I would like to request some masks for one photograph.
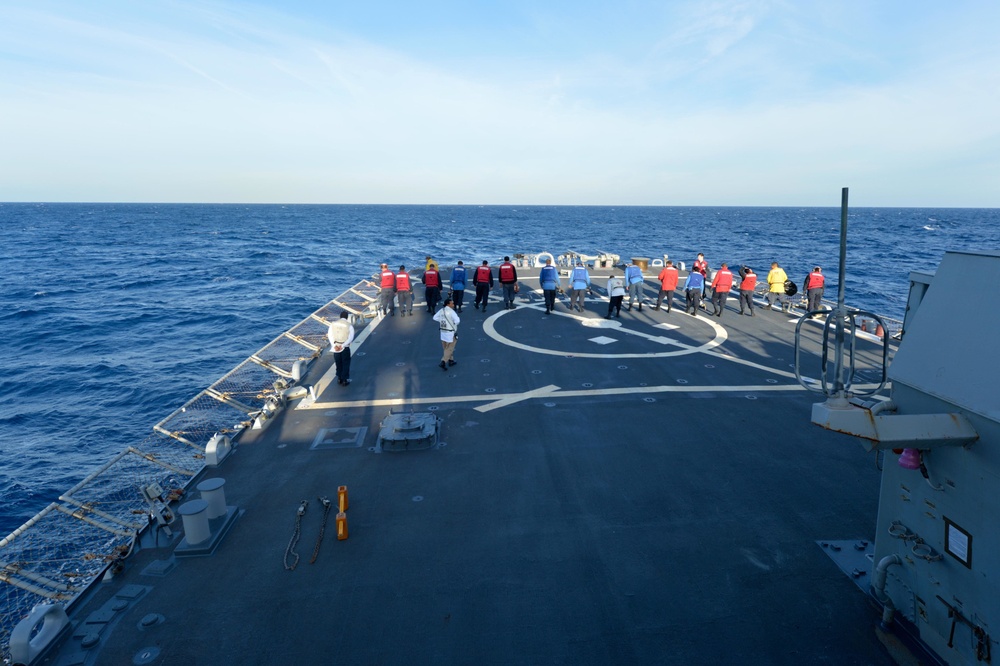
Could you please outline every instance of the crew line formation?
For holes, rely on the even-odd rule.
[[[716,272],[711,270],[703,254],[699,253],[682,287],[686,314],[697,317],[699,309],[704,309],[709,316],[722,317],[730,292],[738,289],[739,315],[754,316],[753,295],[757,285],[758,276],[749,266],[740,266],[736,278],[725,261]],[[450,275],[451,291],[444,300],[440,313],[436,306],[442,299],[443,281],[436,261],[427,256],[425,270],[421,280],[424,285],[427,310],[439,324],[443,353],[439,366],[445,371],[457,363],[453,357],[469,274],[463,262],[459,260]],[[413,315],[413,281],[403,264],[394,272],[386,263],[381,263],[379,275],[378,313],[394,317],[397,305],[401,316]],[[613,267],[606,284],[609,301],[606,319],[619,318],[625,296],[629,297],[627,310],[631,311],[634,304],[642,312],[644,277],[637,259],[623,269]],[[338,382],[343,386],[349,385],[350,345],[354,337],[346,312],[342,312],[339,319],[329,326],[328,337],[335,356]],[[776,301],[784,312],[790,312],[792,305],[789,297],[798,293],[798,289],[777,262],[773,262],[766,278],[768,288],[766,309],[772,309]],[[569,310],[584,311],[585,295],[593,295],[591,279],[586,265],[578,259],[569,276]],[[679,271],[668,259],[657,276],[660,286],[654,310],[672,312],[673,296],[679,285]],[[486,259],[471,272],[475,293],[474,308],[486,312],[494,282],[493,271]],[[559,272],[548,258],[539,275],[546,315],[554,312],[557,293],[564,293]],[[515,309],[514,296],[519,290],[517,270],[506,255],[497,270],[504,309]],[[821,267],[817,266],[805,278],[802,289],[807,298],[809,312],[819,311],[825,283]]]

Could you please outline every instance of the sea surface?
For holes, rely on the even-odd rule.
[[[0,294],[0,332],[5,349],[0,380],[0,536],[6,535],[115,454],[148,436],[153,425],[265,344],[362,278],[374,274],[380,262],[421,267],[427,254],[448,265],[459,259],[474,263],[520,252],[609,251],[623,256],[669,257],[689,264],[702,251],[711,266],[748,264],[763,274],[776,259],[799,284],[813,265],[822,265],[828,277],[828,295],[836,293],[840,208],[284,205],[0,204],[4,288]],[[910,270],[933,271],[946,250],[1000,250],[1000,209],[852,209],[849,218],[846,297],[849,304],[902,319]]]

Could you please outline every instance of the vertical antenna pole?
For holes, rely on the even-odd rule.
[[[839,270],[838,298],[835,313],[835,358],[834,389],[836,397],[842,399],[846,398],[846,384],[844,374],[844,319],[847,313],[845,303],[846,259],[848,212],[848,187],[843,187],[842,192],[840,241]]]

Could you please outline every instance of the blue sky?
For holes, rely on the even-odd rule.
[[[842,2],[744,1],[408,2],[176,2],[17,0],[0,4],[0,201],[84,201],[714,205],[839,205],[841,187],[850,186],[852,206],[1000,206],[1000,2],[848,1]]]

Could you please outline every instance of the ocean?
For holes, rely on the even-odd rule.
[[[669,257],[689,264],[702,251],[711,266],[750,264],[761,274],[776,259],[797,283],[814,264],[825,267],[829,295],[836,293],[840,208],[292,205],[0,204],[5,287],[0,295],[0,331],[7,346],[0,388],[0,536],[8,534],[113,455],[148,436],[153,425],[269,341],[362,278],[375,273],[381,261],[421,268],[427,254],[448,265],[459,259],[475,263],[521,252],[608,251],[623,256]],[[871,209],[852,209],[849,221],[846,297],[849,304],[900,319],[904,312],[910,270],[934,271],[945,250],[1000,250],[1000,209]]]

